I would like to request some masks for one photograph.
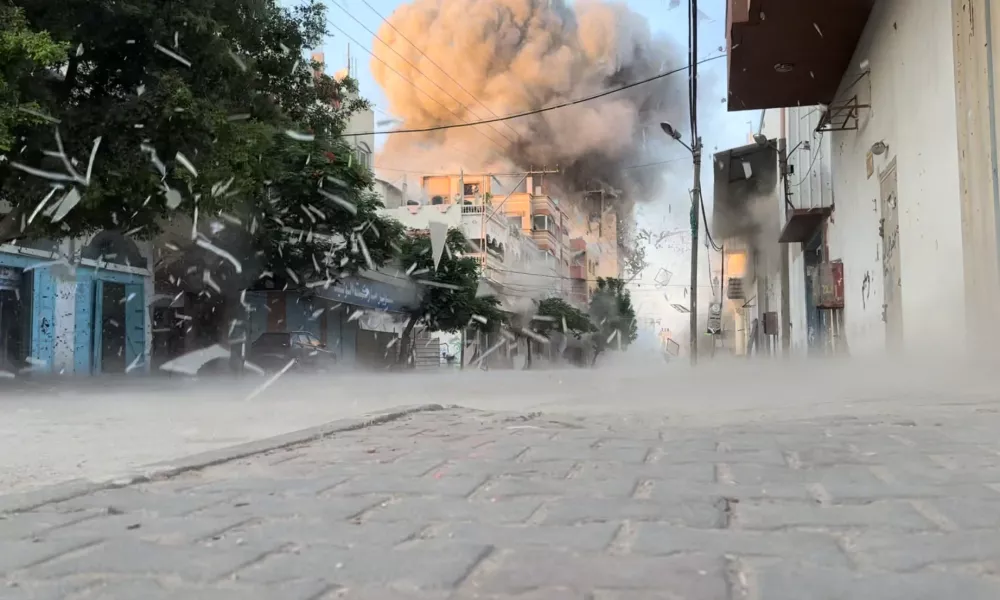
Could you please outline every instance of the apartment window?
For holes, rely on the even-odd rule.
[[[359,142],[356,149],[356,153],[357,159],[363,168],[367,169],[371,169],[371,160],[372,152],[370,147],[364,142]]]
[[[538,231],[546,231],[555,232],[555,224],[553,218],[547,215],[534,215],[532,218],[533,230]]]
[[[480,192],[480,183],[464,183],[464,196],[468,197],[471,196],[478,196]]]

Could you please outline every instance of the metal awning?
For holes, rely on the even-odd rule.
[[[793,209],[788,212],[788,218],[779,238],[780,243],[804,243],[810,240],[818,228],[832,213],[832,207],[819,207],[806,209]]]
[[[728,109],[732,111],[832,103],[841,80],[849,69],[850,61],[876,0],[838,0],[834,2],[811,0],[729,0],[728,4],[726,30],[728,45]]]

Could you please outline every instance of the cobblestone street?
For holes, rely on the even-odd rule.
[[[1000,597],[1000,417],[971,408],[948,418],[889,419],[828,417],[776,424],[680,428],[651,417],[525,415],[454,409],[417,413],[396,421],[150,483],[102,491],[4,516],[0,523],[0,598],[23,599],[372,599],[516,598],[524,600],[596,599],[757,600],[994,600]]]

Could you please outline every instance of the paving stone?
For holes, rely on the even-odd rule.
[[[652,480],[653,485],[650,489],[650,495],[651,499],[662,502],[668,502],[686,498],[699,498],[710,499],[733,498],[744,500],[796,500],[804,502],[811,502],[815,500],[805,484],[779,484],[735,485],[712,483],[704,483],[673,480]]]
[[[76,553],[59,560],[50,561],[27,570],[33,578],[54,579],[86,574],[111,574],[137,577],[160,576],[177,576],[188,582],[213,582],[225,576],[277,549],[276,545],[256,548],[244,547],[217,553],[211,549],[193,545],[177,546],[135,541],[112,540],[81,553]]]
[[[76,513],[64,514],[49,512],[24,512],[4,515],[0,515],[0,540],[13,540],[23,538],[32,538],[37,537],[54,528],[65,526],[94,518],[94,515]]]
[[[336,495],[354,495],[377,494],[402,495],[425,495],[466,497],[478,488],[486,479],[482,476],[467,476],[455,475],[446,477],[442,476],[436,476],[432,473],[425,477],[420,477],[415,474],[401,477],[393,477],[377,473],[351,479],[335,489]]]
[[[996,531],[1000,529],[1000,494],[994,494],[988,499],[983,499],[964,497],[957,493],[951,497],[935,499],[926,503],[961,529],[989,528]]]
[[[121,580],[117,581],[106,581],[89,589],[72,600],[273,600],[279,598],[283,600],[312,600],[336,587],[324,580],[313,580],[288,582],[278,586],[244,585],[237,582],[228,582],[208,587],[185,584],[177,585],[168,585],[152,580],[134,581]]]
[[[968,531],[948,533],[900,534],[889,534],[877,532],[864,532],[850,538],[847,547],[850,554],[856,557],[860,564],[887,571],[915,571],[934,565],[953,563],[982,563],[1000,560],[1000,535],[994,530]]]
[[[631,498],[640,480],[640,478],[626,474],[620,477],[599,479],[587,478],[559,479],[519,478],[498,479],[487,482],[480,492],[481,497],[508,498],[520,496],[561,496]]]
[[[735,463],[727,466],[733,483],[740,485],[786,484],[800,483],[841,484],[876,485],[884,483],[874,475],[868,466],[862,465],[841,465],[812,469],[795,469],[762,465],[742,464]]]
[[[936,526],[913,508],[910,503],[893,501],[881,501],[861,506],[828,506],[791,502],[768,502],[742,501],[732,507],[735,521],[744,529],[821,528],[856,528],[893,529],[923,531],[936,530]]]
[[[23,540],[17,541],[6,541],[0,540],[0,574],[6,574],[33,566],[80,549],[96,544],[99,540],[90,539],[86,540],[32,541]]]
[[[324,573],[326,578],[344,586],[391,586],[398,589],[417,590],[444,590],[452,588],[462,581],[474,566],[490,552],[490,546],[437,540],[428,540],[402,550],[369,546],[347,549],[330,546],[312,547],[294,554],[284,553],[276,554],[241,571],[238,576],[241,581],[268,584],[280,583]]]
[[[682,526],[701,528],[719,528],[724,522],[721,506],[713,502],[705,501],[661,502],[644,500],[629,500],[586,498],[555,500],[544,507],[544,523],[551,525],[574,525],[582,523],[607,522],[619,523],[626,520],[662,522]]]
[[[476,501],[450,498],[444,499],[405,497],[397,501],[380,506],[365,515],[365,520],[375,522],[403,522],[417,524],[456,522],[474,522],[500,524],[521,523],[527,520],[542,504],[540,500],[529,498],[522,498]]]
[[[884,574],[861,574],[846,570],[813,568],[804,568],[792,565],[763,568],[757,573],[758,597],[764,600],[845,600],[941,600],[945,598],[960,598],[964,600],[994,600],[1000,597],[1000,583],[970,576],[942,573]]]
[[[345,497],[335,496],[323,498],[301,498],[291,501],[285,498],[267,495],[246,495],[222,504],[217,504],[196,514],[203,517],[285,518],[311,518],[333,520],[346,520],[380,504],[386,498],[377,496],[361,497]]]
[[[348,474],[331,477],[311,477],[289,478],[276,477],[272,475],[268,477],[238,478],[230,478],[208,482],[186,489],[186,493],[201,494],[221,494],[227,497],[245,494],[272,494],[280,496],[313,496],[343,483],[349,479]]]
[[[36,538],[44,540],[92,539],[113,540],[136,540],[166,544],[185,544],[212,537],[248,520],[244,517],[202,517],[198,516],[178,517],[145,517],[135,514],[102,516],[45,532]]]
[[[654,464],[632,465],[610,462],[588,461],[581,461],[574,476],[576,479],[587,480],[620,479],[626,478],[645,479],[652,479],[701,483],[715,482],[715,465],[709,462],[698,464],[670,464],[658,463]]]
[[[604,448],[599,447],[593,448],[586,444],[554,444],[538,445],[532,446],[524,456],[525,460],[537,461],[546,460],[569,460],[606,461],[635,464],[642,464],[649,451],[649,447],[621,448],[612,447]]]
[[[441,466],[439,470],[444,473],[451,475],[467,475],[498,478],[524,478],[533,477],[559,479],[565,479],[577,464],[575,460],[531,461],[520,463],[511,461],[460,459]]]
[[[77,583],[55,582],[39,582],[33,581],[21,582],[14,578],[10,578],[6,582],[0,581],[0,596],[5,600],[65,600],[71,596],[77,597],[81,592],[83,584]]]
[[[434,537],[468,543],[486,544],[505,549],[537,546],[553,548],[566,548],[582,551],[599,552],[605,550],[613,540],[620,527],[619,523],[594,523],[571,526],[552,526],[518,525],[503,526],[461,523],[453,523],[445,526],[436,532]]]
[[[206,545],[216,548],[225,548],[249,545],[255,547],[268,543],[301,547],[323,545],[351,548],[368,545],[380,547],[393,547],[419,533],[423,526],[418,523],[378,523],[368,522],[361,524],[349,522],[322,520],[283,519],[252,523],[230,529],[220,535],[205,541]]]
[[[614,556],[599,554],[582,554],[538,549],[505,552],[497,558],[497,564],[486,572],[472,576],[469,588],[481,593],[514,595],[542,588],[557,587],[583,593],[598,589],[670,590],[679,598],[689,598],[701,600],[728,600],[729,596],[724,574],[725,568],[722,560],[705,557],[683,556],[668,557]]]
[[[977,484],[950,485],[899,483],[891,483],[865,484],[844,484],[840,483],[826,484],[823,487],[833,504],[851,504],[866,503],[878,500],[905,499],[928,499],[962,497],[969,497],[1000,501],[1000,493],[984,485]]]
[[[794,532],[757,532],[733,530],[690,529],[650,523],[634,523],[635,537],[630,549],[634,554],[651,555],[668,555],[681,553],[696,554],[706,554],[719,557],[726,555],[778,557],[795,563],[829,567],[836,566],[846,568],[850,566],[847,559],[832,536],[821,534]]]
[[[97,492],[62,502],[39,507],[38,512],[78,513],[82,512],[103,513],[133,513],[161,517],[173,517],[182,516],[220,504],[227,499],[213,495],[200,496],[177,493],[159,493],[155,491],[142,491],[133,487],[128,487]]]

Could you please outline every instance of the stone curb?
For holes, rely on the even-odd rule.
[[[443,406],[436,404],[427,404],[408,407],[402,407],[371,416],[336,420],[320,425],[284,434],[187,456],[176,460],[155,463],[123,475],[102,481],[75,479],[23,493],[0,495],[0,514],[26,512],[44,505],[68,500],[98,491],[125,487],[136,484],[167,479],[186,472],[193,471],[276,450],[313,442],[337,433],[353,431],[394,421],[415,413],[444,410]]]

